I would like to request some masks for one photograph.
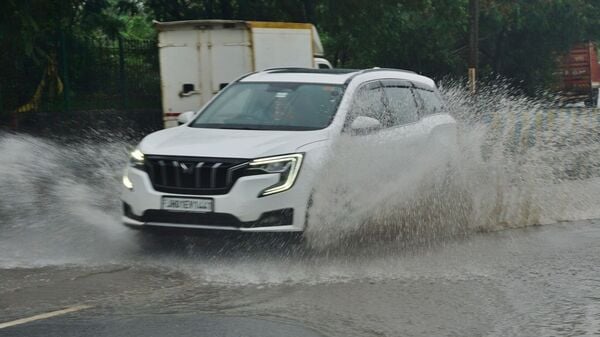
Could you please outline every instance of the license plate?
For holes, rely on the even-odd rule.
[[[213,211],[214,203],[213,199],[197,198],[190,198],[168,197],[163,197],[162,202],[161,209],[166,210],[172,211],[191,212],[197,212],[204,213]]]

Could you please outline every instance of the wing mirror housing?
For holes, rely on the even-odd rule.
[[[382,126],[380,121],[374,118],[365,116],[359,116],[354,119],[355,120],[351,123],[350,128],[353,134],[364,134],[372,132],[377,130],[381,128]]]
[[[194,111],[188,111],[180,114],[177,118],[178,124],[181,125],[188,123],[192,118],[194,114]]]

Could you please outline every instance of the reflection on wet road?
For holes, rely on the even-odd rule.
[[[335,158],[325,169],[311,209],[319,222],[309,223],[304,242],[292,237],[265,235],[207,235],[148,238],[121,225],[120,181],[128,150],[136,143],[125,137],[98,132],[94,138],[55,140],[16,134],[0,134],[0,325],[0,336],[53,336],[86,335],[203,336],[270,336],[561,336],[600,335],[600,223],[600,219],[599,124],[586,113],[585,124],[565,113],[550,126],[540,127],[536,103],[491,91],[485,99],[489,106],[469,108],[470,97],[449,92],[450,101],[463,121],[460,147],[451,166],[436,153],[420,146],[404,148],[359,141],[341,142]],[[480,111],[487,111],[503,123],[478,123]]]
[[[59,317],[0,330],[0,336],[32,335],[49,325],[63,332],[70,327],[88,326],[97,335],[110,335],[111,327],[125,327],[131,331],[165,334],[165,330],[144,329],[150,317],[174,326],[173,335],[185,335],[181,327],[198,327],[197,336],[211,336],[222,330],[227,337],[239,327],[248,327],[249,335],[260,335],[260,328],[272,323],[272,331],[290,332],[288,335],[312,336],[318,333],[328,336],[474,336],[563,336],[600,334],[600,298],[597,294],[600,284],[600,221],[582,221],[480,234],[427,247],[398,248],[397,242],[370,248],[367,254],[323,254],[307,253],[299,246],[283,247],[265,242],[258,246],[253,238],[222,238],[220,255],[218,241],[201,237],[187,237],[168,249],[132,251],[128,258],[116,263],[75,264],[43,267],[5,268],[0,272],[0,317],[7,321],[79,304],[91,304],[92,308]]]

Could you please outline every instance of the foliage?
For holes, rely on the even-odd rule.
[[[154,37],[155,33],[151,25],[149,16],[145,15],[142,4],[115,0],[4,0],[0,4],[0,63],[4,70],[0,74],[0,114],[12,111],[22,112],[43,109],[56,109],[56,107],[40,106],[41,102],[54,102],[59,105],[63,89],[65,67],[64,60],[71,59],[68,65],[71,83],[89,82],[84,87],[92,87],[97,78],[87,76],[94,71],[92,66],[103,49],[99,47],[97,41],[108,40],[115,41],[118,36],[130,39],[145,39]],[[57,56],[66,53],[62,59]]]
[[[319,29],[326,48],[327,56],[335,66],[361,68],[373,66],[407,68],[435,77],[450,76],[463,76],[466,72],[467,37],[468,31],[468,0],[381,0],[375,1],[353,0],[340,1],[332,0],[157,0],[146,0],[145,5],[155,18],[162,20],[173,20],[215,18],[314,22]],[[513,79],[514,83],[531,93],[541,88],[550,86],[554,79],[557,57],[566,52],[577,42],[600,39],[600,2],[596,0],[480,0],[481,11],[480,44],[481,73]]]
[[[485,71],[502,75],[520,84],[527,92],[532,93],[549,85],[554,79],[557,57],[566,52],[577,43],[590,40],[596,41],[600,40],[600,2],[592,0],[530,0],[526,1],[498,0],[485,0],[482,7],[481,61]]]
[[[252,20],[277,21],[314,21],[316,8],[318,0],[200,0],[146,0],[145,5],[154,15],[157,20],[164,21],[199,19],[229,19]]]
[[[224,19],[311,22],[317,26],[325,46],[326,55],[335,66],[359,68],[378,66],[410,69],[433,77],[462,76],[466,73],[466,62],[468,22],[468,0],[379,0],[375,1],[353,0],[70,0],[2,0],[0,4],[0,63],[5,70],[0,75],[0,87],[9,85],[16,94],[9,97],[21,102],[35,90],[35,85],[28,87],[17,84],[19,78],[35,78],[38,82],[48,71],[48,64],[60,64],[55,59],[60,47],[61,36],[69,43],[94,53],[94,46],[87,43],[91,38],[115,41],[117,35],[129,39],[152,39],[155,35],[151,20]],[[480,52],[481,74],[499,75],[511,79],[530,94],[553,84],[557,57],[566,52],[576,43],[589,40],[600,41],[600,0],[481,0]],[[0,102],[7,99],[0,89]]]

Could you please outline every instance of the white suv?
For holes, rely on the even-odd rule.
[[[438,128],[455,125],[455,120],[446,112],[433,80],[408,71],[386,69],[350,70],[281,68],[249,74],[230,84],[209,102],[201,111],[184,113],[179,118],[181,126],[159,131],[147,136],[131,154],[130,162],[123,177],[122,201],[124,210],[123,221],[128,226],[142,228],[158,226],[260,232],[283,232],[302,231],[306,225],[312,191],[320,170],[331,155],[332,145],[341,136],[367,137],[384,133],[392,133],[404,136],[432,134]]]

